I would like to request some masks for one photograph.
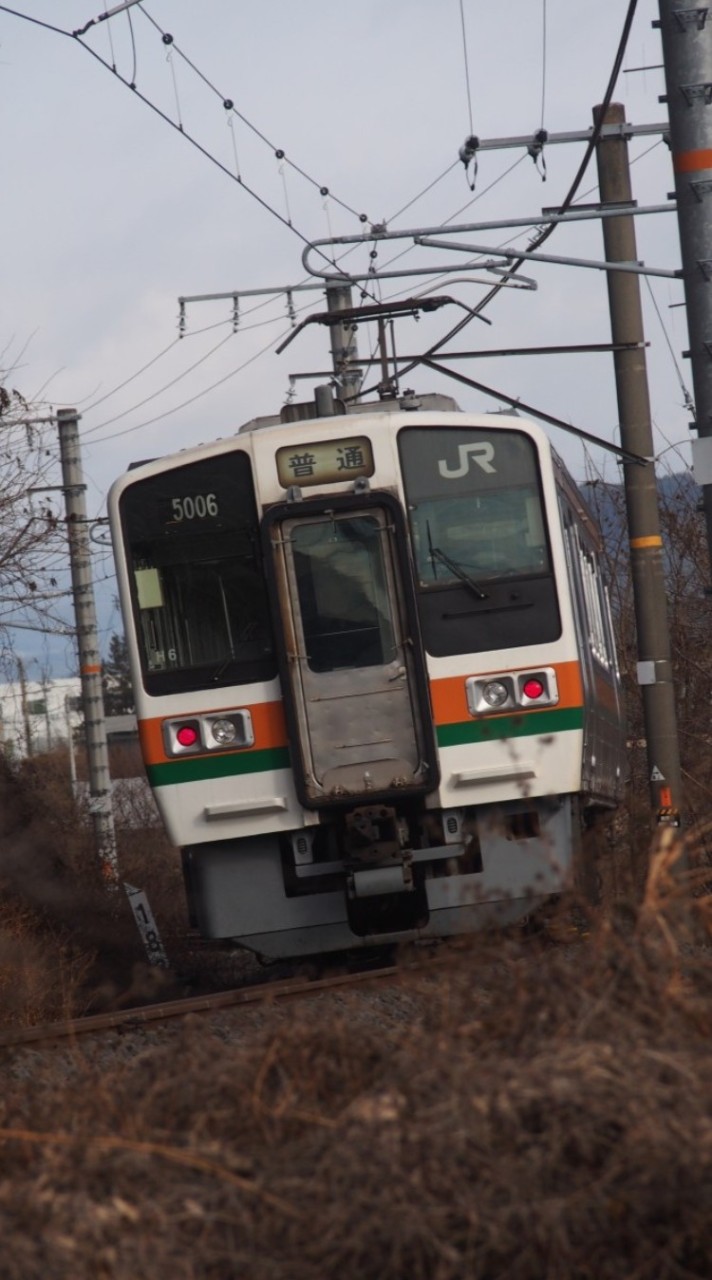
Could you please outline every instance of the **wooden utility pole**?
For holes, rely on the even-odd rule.
[[[652,809],[658,822],[679,824],[681,807],[681,775],[661,537],[639,279],[636,274],[617,271],[607,272],[613,344],[631,344],[613,352],[622,444],[625,449],[648,460],[644,466],[624,460],[623,469],[637,633],[637,673],[642,695]],[[600,195],[603,208],[632,202],[627,140],[622,135],[605,137],[596,145]],[[614,263],[638,261],[633,215],[602,218],[606,262]],[[603,123],[623,125],[626,116],[621,104],[610,104]],[[594,108],[594,120],[600,109]]]

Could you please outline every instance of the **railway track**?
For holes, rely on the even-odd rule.
[[[426,964],[393,965],[349,973],[334,974],[321,978],[298,978],[265,982],[200,996],[183,998],[112,1011],[11,1031],[0,1032],[0,1049],[71,1039],[88,1034],[123,1028],[129,1028],[197,1013],[208,1012],[320,992],[329,989],[374,983],[393,978],[400,973],[431,966],[439,961],[431,959]]]

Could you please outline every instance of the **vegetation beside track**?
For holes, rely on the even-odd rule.
[[[674,876],[675,847],[659,847],[641,906],[621,905],[606,916],[554,914],[543,933],[476,938],[457,947],[448,966],[405,976],[390,990],[322,996],[266,1010],[248,1024],[240,1009],[153,1029],[148,1037],[82,1042],[71,1052],[8,1051],[0,1057],[2,1091],[0,1219],[6,1280],[72,1275],[72,1280],[194,1280],[242,1275],[261,1280],[489,1280],[496,1275],[531,1280],[547,1276],[618,1280],[624,1275],[660,1280],[712,1274],[708,1208],[712,1191],[712,954],[707,945],[707,899],[691,896]]]

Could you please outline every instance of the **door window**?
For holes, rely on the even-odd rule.
[[[396,646],[388,599],[382,542],[383,529],[375,517],[366,516],[327,518],[318,522],[297,524],[292,531],[294,565],[308,667],[315,672],[326,672],[346,668],[385,665],[395,660]]]

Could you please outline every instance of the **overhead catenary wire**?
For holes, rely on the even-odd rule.
[[[106,27],[110,52],[112,69],[116,70],[116,58],[113,40],[113,31],[111,22],[107,22]]]
[[[464,7],[464,0],[459,0],[459,4],[465,76],[466,93],[467,97],[469,126],[469,132],[470,136],[474,134],[473,121],[473,114],[469,67],[466,29]]]
[[[233,325],[232,319],[227,318],[181,334],[160,350],[153,357],[116,385],[82,409],[83,416],[87,414],[136,380],[177,347],[188,339],[192,339],[211,331]],[[270,297],[248,308],[243,314],[240,331],[244,333],[254,329],[268,326],[277,322],[275,317],[251,324],[244,324],[244,318],[254,314],[274,303],[274,297]],[[300,308],[296,308],[296,314],[308,308],[308,303]],[[34,402],[41,392],[31,397]],[[172,381],[166,384],[166,388],[174,385]]]
[[[156,398],[175,385],[201,365],[227,343],[234,335],[231,331],[208,351],[163,386],[130,408],[123,411],[87,430],[83,434],[84,439],[95,432],[122,419]]]
[[[683,398],[684,405],[687,411],[691,413],[694,420],[695,414],[695,405],[693,397],[684,380],[679,362],[677,358],[664,321],[648,277],[645,277],[645,281],[670,357],[672,361]]]
[[[545,123],[546,90],[547,68],[547,0],[542,0],[542,73],[541,96],[540,127],[543,131]]]
[[[521,165],[526,157],[522,154],[500,174],[456,211],[443,220],[441,225],[446,226],[472,205],[483,197]],[[417,246],[410,245],[382,263],[384,269],[391,266],[394,262],[398,261],[415,250]],[[450,171],[460,161],[456,161],[446,172]],[[434,280],[442,277],[435,274]],[[409,206],[404,206],[401,213]],[[352,246],[353,250],[359,246]],[[517,235],[526,234],[521,232]]]
[[[187,336],[194,337],[217,328],[223,328],[227,325],[231,325],[231,332],[223,339],[190,366],[150,395],[117,415],[83,431],[82,440],[86,439],[95,432],[134,412],[169,389],[202,364],[224,346],[228,339],[235,335],[231,320],[227,319],[193,332]],[[166,347],[144,366],[82,411],[84,415],[132,382],[159,360],[163,356],[181,344],[186,339],[179,337]],[[278,323],[278,318],[274,317],[253,324],[241,326],[241,333],[268,326],[272,326]],[[275,299],[271,298],[251,308],[247,314],[252,314],[270,304]],[[302,306],[294,309],[295,316],[310,308],[311,303],[306,303]],[[274,344],[270,343],[261,349],[261,354],[266,354]],[[276,345],[283,337],[283,333],[273,341]]]
[[[459,165],[460,161],[457,159],[450,164],[434,179],[430,182],[387,220],[388,225],[393,222],[409,209],[436,186]]]
[[[216,86],[176,43],[174,38],[141,6],[137,9],[159,34],[169,49],[168,56],[172,72],[178,119],[177,124],[159,107],[138,90],[135,80],[135,60],[130,82],[117,71],[112,46],[112,62],[108,63],[96,50],[79,38],[82,33],[70,32],[50,24],[41,24],[56,33],[76,38],[79,44],[128,87],[153,111],[180,133],[218,167],[241,186],[269,212],[297,235],[306,244],[308,239],[295,227],[291,214],[283,166],[290,167],[319,191],[324,199],[328,198],[364,223],[370,221],[369,217],[335,195],[328,186],[320,183],[279,148],[242,112],[236,108],[232,99],[224,96]],[[230,170],[186,129],[181,118],[179,97],[172,60],[172,53],[176,53],[233,116],[237,118],[270,149],[279,161],[286,211],[284,216],[246,183],[240,171],[236,142],[233,131],[232,138],[235,173]],[[398,217],[447,176],[458,163],[457,159],[412,198],[392,218]],[[0,9],[22,18],[27,16],[0,4]],[[322,253],[329,265],[338,270],[340,260],[330,259]]]
[[[127,8],[126,15],[128,22],[130,34],[132,52],[133,64],[132,74],[130,83],[132,88],[135,87],[137,71],[137,53],[135,37],[131,12]]]
[[[232,370],[193,396],[160,414],[129,428],[87,441],[87,449],[91,448],[98,444],[124,436],[151,425],[185,408],[225,383],[241,372],[280,342],[291,331],[287,329]]]
[[[220,99],[224,106],[229,104],[231,111],[249,127],[267,145],[275,151],[275,154],[281,156],[283,161],[292,165],[292,167],[315,186],[318,185],[314,179],[303,170],[288,159],[283,152],[277,150],[266,136],[251,123],[245,115],[234,108],[234,104],[223,98],[218,89],[177,45],[170,34],[164,31],[160,26],[143,8],[139,8],[138,12],[142,12],[144,16],[161,35],[162,40],[169,46],[169,58],[175,51],[194,72],[210,89]],[[222,165],[220,161],[215,157],[195,139],[190,136],[185,129],[180,118],[180,105],[178,101],[177,106],[179,114],[179,122],[177,126],[173,121],[153,103],[143,95],[139,94],[142,99],[151,109],[155,111],[165,120],[185,136],[215,163],[226,172],[228,176],[233,177],[232,173]],[[241,177],[236,178],[242,186],[271,212],[275,216],[304,240],[304,237],[294,228],[288,205],[287,206],[287,216],[283,217],[249,187],[245,184]],[[420,196],[439,182],[458,163],[455,160],[452,165],[428,185],[415,197],[408,204],[398,211],[399,215],[406,208],[420,198]],[[108,67],[106,61],[99,55],[91,47],[80,40],[79,43],[99,61],[103,65]],[[41,24],[58,33],[67,35],[71,34],[59,28],[55,27],[50,24]],[[20,17],[25,17],[26,15],[18,14],[7,6],[2,5],[0,8],[13,13]],[[489,190],[496,182],[501,181],[506,174],[502,174],[485,190]],[[356,212],[352,207],[347,205],[342,201],[336,201],[355,214]],[[464,9],[461,2],[461,19],[463,27],[463,37],[464,35]],[[320,187],[321,194],[325,196],[330,194],[327,188]],[[469,90],[469,68],[467,69],[468,81],[468,93],[471,107],[471,94]],[[462,210],[462,208],[450,217],[452,218],[457,217]],[[327,257],[327,260],[332,266],[337,264]],[[118,76],[122,83],[127,83],[124,77]],[[134,84],[132,83],[128,85],[137,92]],[[466,40],[464,40],[465,55],[466,53]],[[463,208],[467,208],[471,202],[468,202]],[[363,215],[357,215],[361,217],[363,221]],[[93,429],[96,430],[101,429],[98,427]],[[130,18],[130,14],[126,15]],[[100,426],[107,425],[106,423]]]
[[[546,35],[546,0],[543,0],[543,19],[544,35]],[[544,83],[546,83],[546,75],[545,77],[543,73],[542,91],[543,89],[542,95],[544,101]],[[99,430],[104,426],[109,424],[100,424],[99,428],[92,429],[95,430]],[[451,167],[451,168],[455,168],[456,162],[456,160]],[[464,18],[464,12],[462,12],[462,4],[461,7],[462,18]],[[169,383],[167,388],[166,389],[172,385],[173,385],[173,383]],[[144,12],[141,9],[137,11],[140,12]],[[452,215],[454,219],[457,214],[456,215]],[[436,181],[440,179],[435,179],[435,183]],[[446,173],[450,171],[446,170]],[[115,421],[113,420],[108,420],[111,421]],[[502,179],[498,179],[496,180],[500,180]],[[426,188],[424,189],[428,189],[430,188]],[[496,286],[496,290],[497,292],[497,288]],[[142,402],[140,403],[144,403],[146,402]],[[141,406],[137,406],[135,407],[139,407]],[[418,197],[413,197],[416,198]],[[474,197],[477,198],[479,197]]]
[[[638,0],[629,0],[628,8],[622,32],[605,92],[600,112],[587,143],[584,155],[569,189],[557,211],[558,216],[566,213],[572,204],[596,149],[607,109],[610,104],[620,71],[637,6]],[[553,221],[535,235],[529,246],[530,251],[536,250],[553,234],[558,224]],[[477,311],[481,310],[503,287],[498,283],[486,297],[478,304]],[[524,259],[513,262],[509,275],[516,273],[523,266]]]
[[[180,343],[181,337],[177,337],[166,346],[153,357],[133,373],[83,409],[85,414],[93,410],[134,381],[153,366]]]
[[[355,208],[339,198],[323,183],[318,181],[291,159],[282,148],[277,146],[246,116],[236,107],[233,100],[221,92],[176,43],[170,33],[163,29],[160,25],[142,6],[139,11],[161,36],[164,42],[170,40],[170,46],[202,82],[221,102],[224,108],[236,117],[261,141],[270,149],[278,160],[282,160],[303,178],[318,190],[322,196],[328,196],[337,204],[362,222],[371,222],[367,214],[358,212]]]
[[[558,215],[565,213],[572,205],[595,151],[600,135],[607,108],[610,104],[623,60],[637,6],[638,0],[629,0],[627,12],[600,111],[586,146],[584,154],[569,189],[557,211]],[[404,376],[437,352],[460,332],[494,300],[506,285],[506,281],[518,272],[526,259],[516,259],[502,277],[474,307],[444,335],[427,349],[423,356],[408,363],[399,373],[400,378]],[[544,227],[534,237],[528,246],[530,251],[537,250],[553,233],[559,223],[553,221]],[[375,384],[359,391],[358,399],[377,389]]]
[[[4,4],[0,4],[0,12],[4,12],[74,41],[130,91],[156,115],[188,141],[194,148],[241,188],[267,212],[293,233],[307,246],[310,242],[304,234],[251,186],[247,184],[242,176],[234,174],[227,166],[183,126],[174,121],[167,113],[138,88],[136,83],[128,80],[97,51],[77,34],[50,23],[35,19]],[[294,164],[295,169],[307,180],[318,187],[317,183]],[[335,260],[321,253],[328,265],[337,268]],[[186,59],[196,73],[208,84],[207,78]],[[362,221],[369,222],[367,215],[355,215]],[[279,159],[285,154],[275,152]]]

